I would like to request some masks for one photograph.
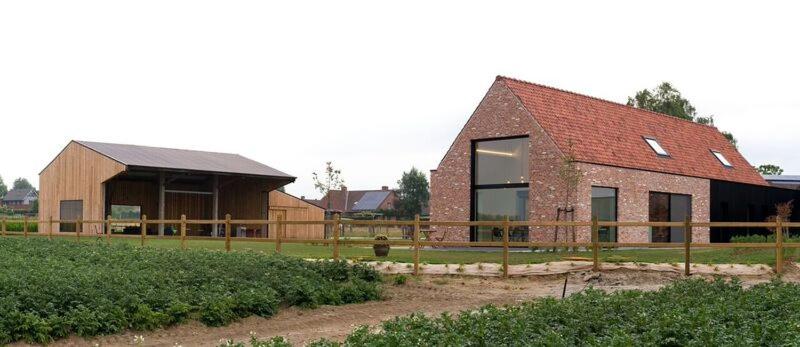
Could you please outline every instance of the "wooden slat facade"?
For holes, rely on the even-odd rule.
[[[125,170],[125,166],[77,143],[71,142],[62,151],[40,174],[40,192],[39,199],[41,219],[46,220],[51,217],[56,220],[60,219],[59,211],[60,201],[65,200],[83,200],[83,219],[104,219],[104,182]],[[49,232],[49,226],[45,224],[39,227],[39,232]],[[89,232],[92,226],[86,224],[83,228],[84,232]],[[53,231],[58,233],[59,227],[56,223]]]
[[[276,190],[269,193],[270,210],[270,220],[276,220],[279,214],[283,220],[297,221],[300,220],[316,221],[325,219],[325,213],[324,209],[304,201],[291,195]],[[320,239],[324,238],[324,225],[285,225],[285,238],[312,239]],[[275,238],[275,233],[269,233],[269,238]]]
[[[40,173],[40,219],[46,221],[51,217],[56,220],[61,219],[59,208],[62,201],[82,200],[82,220],[102,220],[111,210],[112,205],[140,206],[141,213],[153,221],[159,217],[160,176],[165,176],[164,219],[177,220],[184,214],[188,220],[221,220],[229,213],[234,220],[253,220],[276,219],[279,214],[284,220],[324,220],[324,210],[293,196],[274,190],[284,184],[285,180],[229,174],[225,175],[197,172],[175,172],[130,168],[76,142],[72,142]],[[321,225],[284,225],[285,238],[324,238],[324,227]],[[271,238],[275,238],[275,233],[260,225],[245,225],[247,236],[256,237],[267,235]],[[207,236],[211,234],[212,225],[190,225],[189,235]],[[103,233],[103,225],[86,223],[81,230],[86,233]],[[215,177],[218,177],[218,215],[214,216],[214,205],[213,190]],[[148,234],[158,234],[158,224],[152,223],[148,225]],[[38,230],[49,233],[49,225],[43,223]],[[53,232],[59,232],[59,224],[54,224]],[[233,230],[239,230],[238,224]]]

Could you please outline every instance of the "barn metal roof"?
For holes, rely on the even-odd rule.
[[[166,148],[82,141],[73,141],[127,166],[162,169],[196,171],[274,177],[294,179],[295,177],[273,168],[237,154]]]

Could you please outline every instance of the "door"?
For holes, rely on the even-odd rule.
[[[280,217],[281,220],[286,220],[287,212],[285,209],[269,209],[269,220],[276,221]],[[277,225],[271,224],[269,230],[267,237],[274,238],[278,235],[272,231],[277,231]],[[285,239],[286,235],[286,225],[282,225],[283,232],[282,234]]]
[[[82,218],[83,216],[82,212],[83,202],[82,200],[64,200],[60,201],[59,220],[64,221],[74,221]],[[65,223],[61,222],[63,223],[59,223],[59,231],[64,232],[76,232],[76,223]]]

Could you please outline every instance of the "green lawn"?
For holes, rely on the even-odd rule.
[[[722,263],[765,264],[774,265],[775,251],[768,249],[692,249],[692,263]],[[440,263],[461,264],[480,263],[502,263],[502,252],[497,249],[484,249],[476,248],[472,250],[457,249],[453,250],[437,249],[426,249],[421,251],[421,262],[435,264]],[[674,249],[645,249],[605,250],[601,251],[601,259],[606,262],[682,263],[684,255],[682,247]],[[591,252],[533,252],[527,251],[512,251],[509,256],[511,264],[543,263],[562,260],[566,257],[582,257],[591,258]],[[305,258],[332,258],[332,246],[321,245],[289,244],[283,243],[282,254]],[[376,259],[370,246],[344,246],[340,248],[341,257],[349,259],[372,260]],[[271,255],[275,250],[274,243],[239,241],[232,241],[232,250],[245,250],[260,251]],[[412,262],[414,252],[408,247],[395,246],[391,250],[389,256],[379,260],[402,262]],[[224,250],[224,239],[218,240],[188,240],[188,248],[198,248]],[[180,247],[179,240],[148,239],[145,244],[149,247],[172,248]],[[785,249],[785,259],[800,259],[800,249]],[[112,243],[128,243],[137,245],[141,242],[136,238],[114,238]],[[81,242],[98,242],[96,238],[82,237]]]

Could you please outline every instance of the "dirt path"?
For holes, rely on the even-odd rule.
[[[409,279],[405,285],[397,286],[389,284],[385,286],[386,301],[340,306],[327,306],[311,310],[286,308],[270,319],[251,317],[225,327],[211,328],[195,322],[157,331],[138,333],[133,332],[88,340],[76,337],[58,341],[51,346],[128,346],[133,345],[135,335],[143,335],[145,346],[217,346],[225,339],[231,338],[237,341],[247,341],[251,331],[261,338],[282,335],[298,346],[322,338],[341,340],[355,327],[364,324],[373,325],[396,316],[419,312],[431,315],[447,312],[455,312],[488,304],[513,304],[544,296],[561,296],[566,275],[558,275],[523,277],[507,279],[466,276],[423,276],[419,280]],[[635,289],[654,290],[683,276],[677,272],[619,269],[596,274],[589,272],[576,272],[569,275],[567,294],[581,291],[590,285],[606,290]],[[759,275],[741,278],[745,283],[750,284],[768,281],[771,276]],[[785,279],[797,281],[799,277],[794,269]]]

